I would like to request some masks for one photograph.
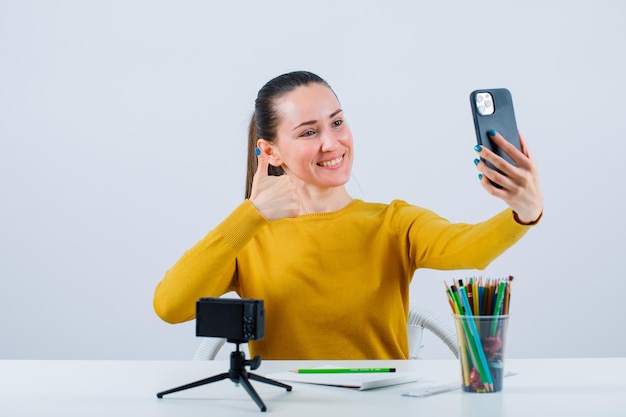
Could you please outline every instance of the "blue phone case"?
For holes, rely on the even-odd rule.
[[[514,165],[510,157],[500,149],[495,146],[490,140],[487,132],[491,129],[493,129],[500,133],[506,140],[514,145],[519,151],[521,149],[511,93],[506,88],[500,88],[496,89],[484,89],[473,91],[470,95],[471,106],[478,144],[484,146]],[[480,93],[488,93],[492,95],[494,111],[492,115],[482,115],[478,110],[476,103],[476,95]]]

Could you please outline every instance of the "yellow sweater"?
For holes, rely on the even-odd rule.
[[[340,211],[305,215],[269,223],[247,199],[220,224],[180,258],[157,286],[154,298],[154,309],[165,322],[176,323],[195,318],[195,302],[202,297],[216,297],[235,290],[242,298],[263,299],[265,309],[265,338],[249,342],[251,355],[259,354],[265,359],[405,359],[408,355],[406,327],[409,301],[409,285],[416,268],[449,269],[482,269],[521,238],[530,227],[516,223],[510,208],[486,221],[473,225],[452,223],[428,210],[398,200],[388,204],[368,203],[356,199]]]

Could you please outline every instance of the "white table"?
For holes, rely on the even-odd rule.
[[[419,382],[365,391],[293,383],[292,391],[252,381],[254,387],[268,407],[267,413],[272,415],[329,417],[334,416],[524,416],[562,415],[571,416],[626,416],[626,408],[623,404],[626,394],[626,358],[591,358],[587,359],[511,359],[506,362],[506,369],[519,374],[505,379],[503,392],[487,394],[470,394],[458,390],[424,398],[412,398],[401,395],[419,387]],[[0,417],[38,416],[81,416],[181,416],[190,417],[264,415],[242,387],[226,380],[157,398],[156,393],[229,370],[228,361],[96,361],[0,360]],[[251,372],[263,375],[298,368],[331,365],[351,367],[395,367],[399,370],[417,372],[425,380],[448,381],[461,379],[458,362],[454,360],[420,360],[416,361],[264,361],[259,369]]]

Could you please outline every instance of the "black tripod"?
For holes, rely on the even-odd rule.
[[[230,354],[230,368],[228,372],[223,373],[168,390],[157,393],[157,397],[161,398],[165,395],[176,392],[222,380],[228,378],[236,384],[240,383],[264,413],[267,409],[265,405],[260,397],[251,384],[249,380],[250,379],[277,386],[285,388],[288,392],[292,390],[291,386],[246,371],[245,367],[249,365],[251,370],[259,369],[261,362],[261,357],[257,355],[251,360],[246,360],[244,352],[240,351],[239,345],[242,341],[228,339],[228,342],[236,343],[236,350]]]

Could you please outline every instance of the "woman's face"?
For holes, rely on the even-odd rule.
[[[280,120],[277,129],[277,139],[272,146],[275,160],[270,162],[274,165],[281,165],[287,174],[295,176],[307,184],[322,188],[342,186],[349,180],[353,161],[353,141],[351,132],[344,119],[340,105],[335,95],[329,87],[316,83],[299,87],[277,100],[275,107]]]

